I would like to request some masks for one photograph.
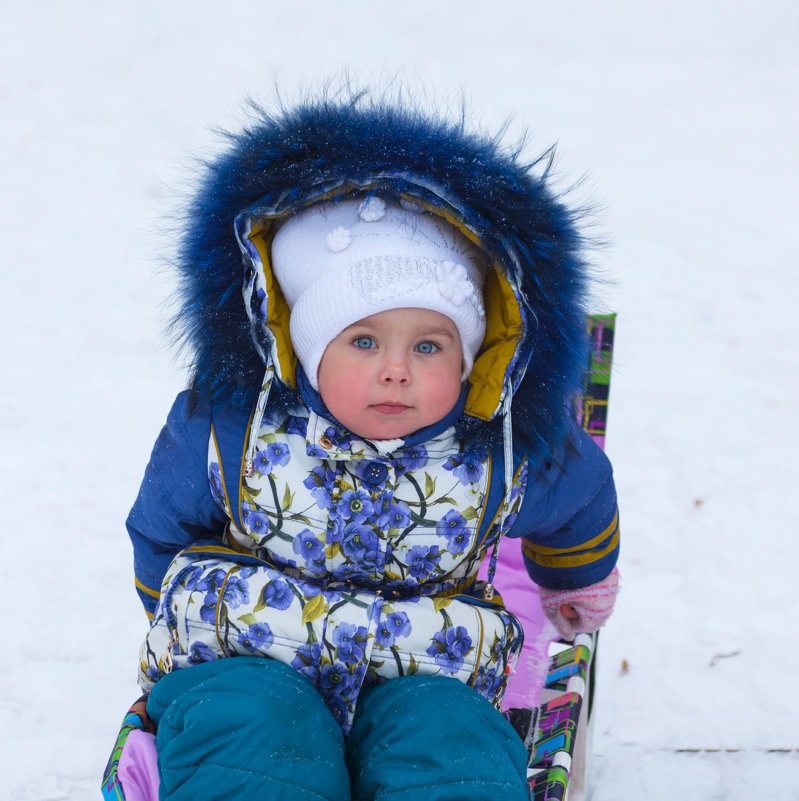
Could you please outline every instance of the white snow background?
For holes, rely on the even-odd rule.
[[[622,504],[624,585],[617,612],[601,638],[591,799],[799,799],[799,750],[796,588],[799,583],[797,412],[799,385],[797,337],[799,6],[792,0],[501,2],[290,2],[60,2],[1,0],[0,5],[0,337],[2,341],[2,571],[4,606],[0,662],[0,798],[17,801],[98,799],[100,776],[123,713],[136,694],[136,656],[146,625],[132,586],[131,551],[123,525],[153,443],[184,377],[162,334],[171,279],[160,266],[171,245],[160,224],[193,171],[191,157],[216,152],[211,126],[238,128],[246,95],[269,104],[276,78],[287,101],[300,85],[347,69],[365,85],[396,74],[456,107],[463,92],[476,122],[492,132],[512,113],[511,134],[528,125],[531,155],[557,142],[562,185],[586,178],[574,195],[600,205],[597,230],[610,244],[596,257],[607,278],[595,308],[619,312],[608,443]]]

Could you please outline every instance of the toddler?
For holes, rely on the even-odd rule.
[[[573,217],[537,175],[491,141],[455,125],[390,102],[335,102],[325,97],[272,116],[264,112],[208,170],[187,220],[180,260],[184,306],[180,321],[195,358],[191,387],[178,397],[155,447],[127,526],[134,546],[137,589],[153,622],[140,654],[140,683],[149,693],[147,712],[156,723],[160,799],[381,799],[425,801],[527,797],[525,746],[500,711],[503,689],[524,635],[491,583],[501,537],[523,537],[526,565],[562,635],[599,628],[611,613],[617,585],[618,515],[610,464],[588,436],[569,420],[568,400],[579,383],[583,352],[585,273]],[[476,580],[482,560],[489,559],[489,582]]]

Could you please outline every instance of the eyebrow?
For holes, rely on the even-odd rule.
[[[418,339],[424,339],[430,337],[434,337],[445,338],[450,342],[454,343],[458,340],[459,332],[454,331],[447,327],[441,326],[431,323],[429,327],[423,327],[414,335]],[[351,336],[357,334],[372,336],[378,334],[378,327],[372,323],[367,322],[368,318],[364,318],[353,323],[341,331],[339,335]]]
[[[452,331],[446,328],[432,328],[430,329],[426,329],[418,336],[445,336],[450,338],[454,340],[455,336]]]

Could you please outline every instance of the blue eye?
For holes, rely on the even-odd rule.
[[[439,346],[432,342],[428,341],[424,341],[415,346],[415,350],[422,354],[431,354],[439,350]]]
[[[375,342],[373,338],[369,336],[361,336],[354,339],[353,342],[354,347],[361,349],[371,349],[377,347]]]

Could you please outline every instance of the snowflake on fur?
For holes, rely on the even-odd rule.
[[[455,305],[460,305],[468,298],[474,294],[475,290],[473,283],[469,278],[465,266],[446,260],[437,267],[438,289],[441,295]]]
[[[329,233],[326,238],[326,243],[329,250],[335,253],[344,251],[350,246],[352,239],[352,235],[350,231],[342,226],[338,226]]]

